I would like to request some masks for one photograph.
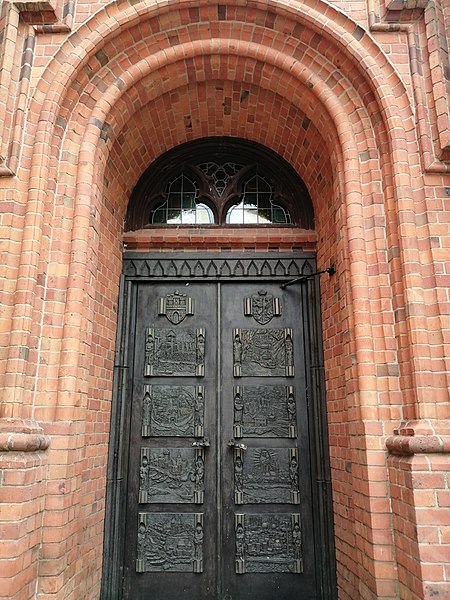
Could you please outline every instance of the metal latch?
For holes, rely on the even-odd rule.
[[[209,438],[206,437],[202,440],[194,441],[192,444],[193,447],[201,448],[205,448],[210,447],[210,443]]]
[[[230,439],[228,442],[228,446],[235,449],[247,450],[247,446],[245,444],[236,442],[235,441]]]

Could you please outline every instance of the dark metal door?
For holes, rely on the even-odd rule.
[[[312,499],[310,422],[306,385],[305,334],[301,285],[282,290],[278,280],[234,281],[230,278],[223,281],[196,281],[138,282],[130,307],[128,387],[131,403],[128,459],[123,597],[129,600],[274,600],[309,600],[323,598],[317,581],[316,550],[318,541]]]

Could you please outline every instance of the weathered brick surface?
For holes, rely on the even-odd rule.
[[[119,277],[123,244],[136,249],[289,251],[294,247],[317,250],[319,268],[336,262],[338,273],[322,282],[322,310],[339,593],[340,600],[447,598],[450,590],[448,452],[450,313],[450,213],[448,63],[450,9],[447,1],[400,3],[374,0],[267,2],[150,2],[93,3],[77,0],[75,12],[64,2],[39,6],[4,2],[0,11],[0,194],[2,255],[0,329],[0,437],[9,451],[0,454],[1,599],[97,599],[99,594],[109,425]],[[309,189],[315,209],[316,231],[160,230],[121,234],[130,192],[147,166],[165,151],[185,141],[220,135],[240,137],[266,145],[293,165]],[[431,445],[407,455],[387,455],[385,441],[395,430],[407,440],[413,435],[443,439],[440,453]],[[36,439],[35,422],[52,441],[48,450],[28,451]],[[25,422],[13,444],[8,436],[15,419]]]

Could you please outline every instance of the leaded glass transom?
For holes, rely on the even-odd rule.
[[[158,207],[152,212],[151,219],[151,224],[170,224],[174,225],[183,224],[210,224],[214,223],[214,216],[210,208],[206,205],[198,201],[198,197],[199,189],[196,183],[189,178],[185,174],[181,174],[169,183],[165,202]]]
[[[266,224],[287,224],[291,222],[290,216],[287,210],[273,201],[274,191],[272,185],[263,177],[257,173],[245,182],[243,190],[238,203],[234,204],[227,212],[226,219],[226,224],[251,224],[255,225]]]
[[[213,137],[185,143],[163,154],[150,165],[138,182],[130,199],[124,225],[126,232],[154,226],[209,226],[213,225],[244,226],[298,226],[307,229],[314,229],[314,212],[310,196],[304,183],[289,163],[269,149],[250,141],[237,138]]]

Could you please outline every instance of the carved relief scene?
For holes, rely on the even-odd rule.
[[[296,419],[296,403],[294,390],[292,386],[274,385],[270,386],[234,386],[234,437],[239,438],[244,436],[251,437],[270,437],[295,438],[297,434]]]
[[[204,495],[204,449],[168,448],[161,449],[147,448],[141,448],[141,453],[139,495],[139,503],[202,503]]]
[[[155,437],[162,436],[172,437],[179,436],[190,436],[199,437],[204,435],[204,386],[173,386],[145,385],[142,412],[142,436],[147,437],[151,436]]]
[[[294,364],[292,330],[288,328],[282,329],[261,328],[257,329],[245,329],[235,328],[233,332],[233,371],[235,377],[248,376],[294,376]]]
[[[146,331],[145,354],[145,363],[144,376],[204,376],[205,339],[205,332],[204,328],[192,329],[163,329],[148,327]]]
[[[250,573],[269,573],[273,572],[290,573],[299,573],[303,572],[300,514],[269,514],[236,514],[235,519],[236,569],[237,574]]]
[[[298,450],[294,448],[290,449],[282,448],[250,448],[246,450],[240,449],[234,449],[235,504],[284,503],[298,504],[300,502],[298,464]]]
[[[164,513],[140,513],[138,525],[136,572],[194,572],[198,573],[203,571],[203,514],[191,513],[184,514]]]

